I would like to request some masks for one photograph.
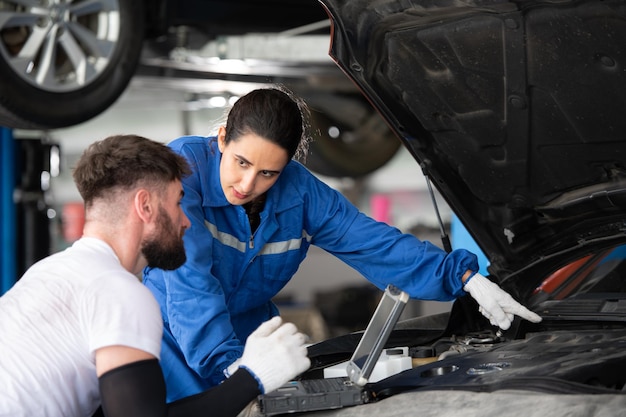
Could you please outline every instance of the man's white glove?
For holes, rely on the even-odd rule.
[[[280,316],[276,316],[260,325],[248,338],[239,365],[253,374],[259,382],[262,393],[267,393],[276,389],[310,367],[310,361],[307,355],[307,349],[305,345],[306,336],[298,331],[295,325],[291,323],[282,323]]]
[[[479,311],[489,320],[492,325],[497,326],[502,330],[506,330],[510,327],[515,314],[534,323],[540,322],[542,318],[517,302],[511,296],[497,285],[480,274],[478,273],[469,278],[463,288],[467,292],[476,300],[479,305]]]
[[[224,375],[228,378],[228,377],[232,376],[233,373],[237,371],[240,366],[241,362],[241,358],[238,358],[237,360],[227,367],[224,371]]]

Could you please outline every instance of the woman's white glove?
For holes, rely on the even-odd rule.
[[[259,382],[262,393],[267,393],[276,389],[310,367],[310,360],[307,355],[307,349],[305,345],[306,336],[298,331],[295,325],[291,323],[282,323],[281,316],[276,316],[260,325],[248,338],[245,345],[243,354],[240,360],[239,366],[248,370]]]
[[[467,292],[476,300],[479,305],[479,311],[489,320],[492,325],[497,326],[502,330],[506,330],[510,327],[515,315],[519,316],[534,323],[540,322],[542,318],[517,302],[511,296],[497,285],[480,274],[478,273],[469,278],[463,288]]]

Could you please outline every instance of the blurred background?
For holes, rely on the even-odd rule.
[[[10,18],[26,11],[19,1],[7,1],[0,6],[0,41],[0,63],[2,95],[18,95],[26,104],[20,109],[20,100],[0,100],[1,166],[1,293],[9,289],[30,265],[47,255],[63,249],[80,237],[84,216],[82,202],[70,176],[75,161],[90,143],[113,134],[137,134],[166,143],[182,135],[210,135],[223,121],[230,105],[240,96],[255,88],[281,84],[303,98],[311,109],[311,131],[314,140],[304,164],[320,178],[350,199],[360,210],[403,231],[441,246],[440,215],[445,233],[451,234],[453,247],[475,247],[437,192],[431,196],[419,166],[348,78],[329,57],[330,27],[326,13],[317,1],[156,1],[148,5],[140,1],[116,0],[111,9],[100,8],[76,19],[100,41],[121,44],[130,66],[114,53],[106,58],[128,77],[128,83],[105,80],[98,95],[72,81],[81,74],[71,53],[88,55],[90,48],[85,37],[77,36],[76,48],[84,48],[81,54],[66,48],[55,56],[53,77],[31,78],[18,76],[14,82],[7,77],[22,64],[15,59],[37,32],[36,26],[50,25],[59,5],[48,4],[50,16],[39,17],[32,27],[27,23],[12,23]],[[313,341],[365,327],[381,293],[353,269],[314,246],[297,273],[275,300],[282,312],[308,332]],[[408,317],[447,311],[451,303],[411,301],[404,314]],[[49,93],[76,94],[79,99],[71,103],[50,99]],[[30,64],[43,66],[45,58],[42,52]],[[26,81],[30,86],[19,91],[15,85]],[[103,32],[114,32],[100,39]],[[436,199],[439,215],[432,203]]]

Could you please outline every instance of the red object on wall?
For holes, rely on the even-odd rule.
[[[390,225],[391,221],[391,202],[390,198],[386,195],[382,194],[375,194],[371,196],[370,202],[372,213],[372,218],[378,221],[384,222]]]
[[[71,202],[65,204],[62,209],[62,227],[64,239],[70,243],[76,241],[82,236],[85,219],[85,214],[83,202]]]

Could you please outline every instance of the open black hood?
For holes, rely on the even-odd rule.
[[[625,1],[504,1],[320,0],[330,16],[333,28],[330,55],[376,107],[415,158],[429,177],[490,259],[490,272],[504,281],[512,277],[532,275],[536,277],[596,248],[626,241],[626,7]]]

